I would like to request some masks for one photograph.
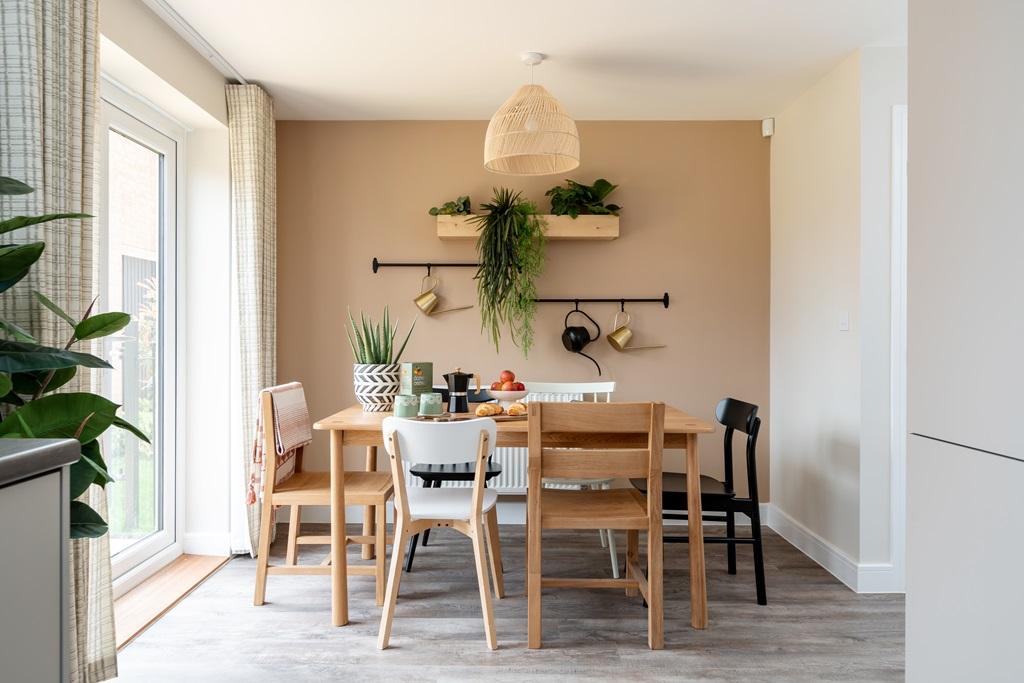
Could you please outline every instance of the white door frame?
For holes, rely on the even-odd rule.
[[[115,598],[120,596],[182,554],[182,537],[184,530],[184,459],[180,451],[183,414],[179,399],[185,395],[183,352],[183,317],[178,305],[183,285],[180,241],[184,233],[185,160],[184,156],[185,128],[143,100],[104,77],[101,82],[100,133],[99,155],[102,168],[106,167],[106,130],[111,127],[156,150],[173,162],[173,172],[165,176],[166,200],[162,209],[164,226],[174,226],[169,230],[164,230],[160,237],[161,261],[159,265],[162,295],[161,337],[165,346],[160,350],[163,379],[161,412],[163,424],[161,450],[164,480],[172,484],[164,490],[163,524],[164,531],[142,541],[112,559]],[[107,201],[106,174],[101,171],[99,199],[101,211],[99,225],[101,240],[107,229]],[[100,277],[104,277],[101,264]]]
[[[890,324],[891,335],[890,354],[890,478],[890,538],[892,569],[897,586],[892,587],[900,592],[905,589],[906,498],[907,422],[907,267],[908,245],[907,194],[908,105],[895,105],[892,110],[891,207],[891,301]]]

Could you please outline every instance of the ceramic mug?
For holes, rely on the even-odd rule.
[[[429,275],[424,277],[421,286],[421,292],[418,296],[414,298],[414,303],[424,314],[429,316],[437,306],[439,302],[439,297],[433,291],[439,284],[438,279]]]
[[[419,396],[419,413],[423,415],[439,415],[443,413],[442,402],[442,395],[439,393],[424,393]]]
[[[394,406],[394,416],[403,418],[416,417],[420,403],[420,397],[416,395],[406,394],[396,396]]]
[[[618,351],[625,351],[633,335],[632,330],[628,327],[632,317],[623,311],[619,311],[615,316],[613,323],[613,331],[607,335],[607,339],[610,345]],[[620,315],[625,316],[625,319],[620,325],[619,320]]]

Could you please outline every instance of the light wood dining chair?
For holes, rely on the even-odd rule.
[[[396,528],[384,609],[379,632],[378,645],[381,650],[387,648],[402,574],[403,557],[407,543],[416,534],[434,527],[452,528],[470,538],[472,542],[487,645],[493,651],[497,646],[486,559],[488,554],[495,595],[499,599],[505,594],[496,512],[497,494],[484,486],[486,462],[493,452],[496,441],[496,422],[489,418],[473,419],[455,422],[421,422],[388,416],[383,423],[384,442],[391,464],[391,475],[395,485]],[[406,488],[406,464],[455,464],[474,462],[476,475],[471,488]],[[490,552],[485,553],[485,539]]]
[[[529,450],[527,512],[528,538],[527,553],[528,647],[539,648],[542,640],[541,597],[543,588],[624,588],[628,597],[640,592],[648,604],[648,642],[651,649],[664,648],[661,484],[664,423],[664,403],[554,403],[534,402],[529,405],[528,440]],[[542,575],[542,534],[544,529],[618,529],[627,531],[626,576],[619,579],[546,577]],[[633,488],[601,490],[564,490],[541,488],[543,478],[623,478],[642,477],[647,479],[649,496],[645,497]],[[647,531],[647,573],[639,564],[639,531]]]
[[[531,382],[526,385],[530,393],[523,399],[528,403],[533,401],[550,402],[576,402],[588,399],[594,402],[609,402],[617,384],[613,381],[591,382]],[[549,488],[560,488],[600,490],[610,488],[613,480],[609,478],[580,478],[544,478],[543,485]],[[616,541],[614,529],[598,529],[602,549],[607,547],[610,558],[610,567],[613,578],[620,578]]]
[[[330,472],[306,471],[302,468],[303,446],[294,455],[294,471],[280,482],[278,468],[283,459],[278,454],[278,422],[275,418],[273,397],[280,386],[261,391],[260,404],[265,469],[262,482],[263,500],[257,558],[257,566],[254,605],[264,605],[268,575],[291,575],[330,574],[329,558],[319,565],[298,565],[298,545],[331,545],[331,535],[300,535],[301,507],[347,505],[372,506],[376,520],[375,535],[370,537],[346,535],[346,544],[370,544],[377,550],[375,565],[347,565],[348,575],[369,575],[375,578],[376,605],[384,604],[386,537],[386,510],[393,493],[391,473],[382,472],[346,472],[343,500],[332,498]],[[290,505],[290,516],[285,565],[270,565],[269,555],[275,507]]]

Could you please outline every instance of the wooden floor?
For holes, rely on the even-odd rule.
[[[114,602],[116,645],[118,649],[122,648],[158,619],[230,558],[226,556],[182,555]]]
[[[524,596],[524,528],[512,526],[501,528],[508,597],[495,603],[499,651],[486,651],[470,542],[452,531],[434,531],[428,547],[417,550],[414,572],[403,577],[389,651],[375,649],[380,612],[375,606],[372,578],[350,577],[350,626],[331,628],[328,578],[323,576],[270,576],[266,606],[251,606],[255,564],[250,558],[235,558],[119,653],[121,681],[318,681],[336,679],[359,681],[509,680],[526,681],[613,680],[678,681],[886,681],[903,679],[904,611],[902,595],[857,595],[774,533],[766,530],[768,607],[756,605],[750,547],[739,547],[739,574],[726,574],[724,545],[707,546],[710,628],[702,632],[689,628],[687,545],[665,546],[666,649],[655,653],[646,648],[646,612],[640,601],[611,590],[545,591],[544,650],[526,650],[526,600]],[[545,535],[545,572],[610,577],[606,551],[601,549],[596,532],[551,532]],[[327,548],[306,547],[301,561],[320,561]],[[282,557],[284,533],[273,548]],[[720,527],[708,526],[707,535],[720,534]],[[350,561],[357,562],[357,549],[350,549]]]

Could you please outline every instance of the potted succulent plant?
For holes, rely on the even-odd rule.
[[[376,323],[364,313],[360,312],[360,322],[358,326],[349,311],[349,321],[352,330],[345,329],[354,357],[353,380],[356,397],[365,412],[386,412],[392,409],[395,397],[400,389],[400,370],[399,361],[415,326],[414,322],[398,350],[393,351],[399,323],[391,324],[388,307],[385,306],[381,322]]]

